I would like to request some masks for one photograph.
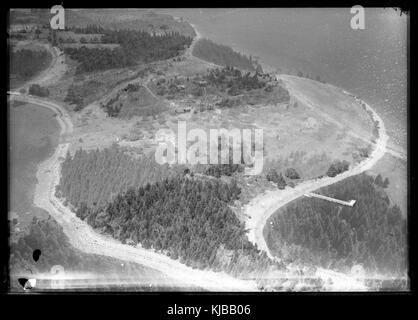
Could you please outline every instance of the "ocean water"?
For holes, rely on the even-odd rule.
[[[202,36],[232,47],[237,50],[251,55],[279,72],[295,74],[299,71],[341,87],[357,95],[375,107],[384,120],[393,146],[401,151],[406,152],[407,134],[407,75],[408,17],[391,8],[365,8],[365,30],[354,30],[349,26],[352,15],[349,8],[330,8],[270,9],[257,8],[255,9],[172,9],[163,11],[178,17],[182,17],[194,25]]]

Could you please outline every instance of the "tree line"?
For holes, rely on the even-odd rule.
[[[200,39],[195,45],[193,49],[193,55],[204,60],[217,64],[217,65],[234,67],[245,70],[263,72],[261,67],[250,55],[249,57],[245,55],[235,51],[230,47],[223,45],[214,43],[214,42],[208,39]]]
[[[78,150],[72,155],[68,153],[62,165],[60,184],[57,187],[57,195],[65,197],[68,202],[76,208],[84,201],[89,206],[102,206],[120,193],[125,192],[128,188],[133,186],[137,187],[173,176],[184,171],[184,169],[175,167],[171,168],[167,165],[160,165],[155,162],[153,155],[135,158],[128,154],[126,150],[114,144],[110,147],[105,149],[88,151],[81,149]]]
[[[48,51],[44,50],[38,50],[20,49],[16,51],[10,50],[10,74],[18,76],[21,80],[27,80],[31,78],[39,73],[47,67],[50,63],[52,58]]]
[[[240,222],[229,206],[240,194],[240,189],[234,179],[227,183],[217,179],[193,175],[185,166],[160,166],[150,157],[135,158],[127,153],[125,149],[115,145],[108,149],[92,151],[77,150],[73,156],[68,153],[62,165],[62,175],[56,193],[75,208],[77,216],[87,221],[91,225],[128,244],[140,244],[146,248],[153,248],[193,267],[227,271],[237,276],[260,274],[272,267],[279,267],[276,263],[270,260],[265,254],[260,252],[248,241],[244,224]]]
[[[136,188],[130,188],[125,193],[117,195],[113,200],[103,207],[90,208],[85,203],[81,203],[76,213],[79,218],[84,219],[92,226],[110,234],[124,243],[135,245],[139,244],[145,248],[152,248],[195,268],[206,268],[219,269],[231,272],[235,274],[257,272],[275,264],[265,254],[261,254],[252,243],[248,241],[244,224],[238,220],[235,214],[228,206],[230,202],[239,197],[240,189],[235,181],[228,183],[223,182],[219,179],[206,179],[177,176]],[[238,259],[245,259],[246,263],[237,264]]]
[[[352,207],[343,206],[316,198],[303,198],[290,203],[271,218],[265,230],[269,245],[276,256],[307,264],[318,265],[328,268],[333,268],[348,272],[353,265],[360,264],[369,272],[375,272],[394,275],[404,275],[407,269],[407,225],[398,206],[391,204],[389,199],[380,185],[376,184],[375,179],[365,174],[361,174],[347,179],[334,185],[321,189],[318,193],[343,200],[356,199],[356,204]]]
[[[210,84],[223,89],[227,89],[229,95],[237,95],[245,91],[263,88],[266,86],[266,82],[259,78],[259,74],[255,72],[252,76],[249,71],[243,74],[239,69],[232,67],[228,67],[213,69],[215,70],[209,70],[208,74],[204,77],[208,82]]]
[[[143,31],[125,30],[118,30],[100,29],[100,33],[102,34],[101,43],[118,44],[121,46],[112,49],[108,48],[88,48],[84,46],[77,48],[65,48],[64,51],[73,59],[80,63],[77,69],[78,73],[115,68],[119,68],[134,65],[140,63],[149,63],[155,61],[168,59],[176,56],[191,44],[192,38],[181,35],[182,34],[172,32],[155,36]]]

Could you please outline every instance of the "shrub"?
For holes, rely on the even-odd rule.
[[[290,179],[300,179],[300,176],[297,171],[293,168],[287,168],[285,172],[285,176]]]
[[[283,190],[286,186],[286,182],[281,173],[278,178],[278,180],[277,185],[279,189]]]
[[[332,164],[331,165],[328,170],[326,174],[330,177],[335,177],[336,175],[348,170],[349,166],[349,162],[345,160],[341,161],[337,161]]]
[[[41,97],[45,97],[49,96],[49,91],[48,89],[37,84],[32,84],[29,89],[29,94],[34,95]]]
[[[266,176],[267,180],[273,182],[273,183],[277,183],[279,179],[279,176],[276,170],[274,169],[270,169]]]

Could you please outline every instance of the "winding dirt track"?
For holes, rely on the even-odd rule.
[[[343,180],[347,178],[361,173],[370,169],[385,155],[388,138],[383,120],[379,116],[369,105],[365,104],[367,110],[371,112],[374,120],[379,123],[379,136],[369,157],[364,160],[357,165],[342,173],[334,177],[325,177],[302,182],[294,188],[287,187],[283,190],[276,190],[267,192],[253,199],[246,208],[246,214],[250,217],[246,222],[246,226],[249,231],[248,237],[250,241],[257,245],[259,249],[265,251],[269,257],[273,258],[264,238],[263,233],[263,229],[269,217],[280,208],[290,202],[302,196],[307,193]]]
[[[170,278],[186,287],[195,286],[206,290],[221,291],[257,291],[256,281],[237,279],[223,273],[193,269],[164,255],[148,250],[123,244],[109,236],[98,234],[85,222],[81,220],[55,196],[55,188],[59,182],[61,163],[67,152],[70,143],[60,143],[51,157],[39,165],[37,176],[38,183],[35,191],[34,204],[48,211],[62,227],[72,246],[86,253],[97,254],[137,263],[162,272]],[[250,218],[246,221],[246,226],[249,231],[248,237],[259,249],[267,252],[268,256],[274,259],[270,252],[263,236],[263,229],[268,218],[281,207],[306,193],[337,182],[370,169],[385,154],[388,137],[382,120],[374,110],[366,104],[366,108],[372,112],[374,120],[378,121],[380,126],[379,137],[376,142],[375,147],[369,158],[345,172],[333,178],[329,177],[304,182],[293,188],[267,192],[253,199],[247,207],[246,212]],[[61,127],[61,138],[72,134],[73,128],[71,120],[65,109],[56,103],[30,96],[25,96],[15,92],[9,92],[11,98],[37,104],[52,110],[57,113],[57,120]],[[347,289],[352,280],[332,271],[319,269],[316,276],[333,278],[334,282],[340,281],[339,289]],[[356,285],[355,289],[361,289],[361,285]],[[191,55],[191,48],[186,55]],[[194,42],[198,40],[199,34]]]
[[[257,291],[256,281],[237,279],[223,273],[193,269],[164,255],[138,247],[123,244],[109,236],[98,234],[85,222],[81,220],[55,196],[55,188],[60,178],[60,167],[69,147],[69,143],[62,143],[57,146],[55,153],[49,158],[40,164],[37,173],[37,184],[34,197],[34,204],[48,211],[63,228],[63,232],[67,235],[72,246],[86,253],[97,254],[137,263],[161,272],[171,279],[187,288],[191,286],[213,291]],[[61,137],[72,133],[73,127],[69,116],[63,108],[57,104],[46,100],[27,96],[23,96],[15,92],[10,92],[11,98],[40,105],[56,112],[58,121],[61,127]]]
[[[251,242],[256,245],[258,249],[265,251],[270,258],[277,259],[271,254],[263,234],[263,230],[269,217],[286,204],[302,196],[306,193],[314,191],[318,189],[338,182],[352,176],[357,175],[370,169],[384,156],[387,151],[387,145],[388,137],[382,118],[367,104],[365,104],[367,110],[371,111],[373,119],[379,123],[379,136],[374,145],[374,148],[369,157],[347,171],[340,174],[334,177],[325,177],[302,182],[293,188],[287,187],[283,190],[268,191],[254,198],[247,206],[245,210],[246,215],[249,217],[246,221],[246,228],[249,230],[248,237]],[[317,268],[316,276],[325,279],[332,279],[333,285],[326,289],[331,291],[348,290],[367,290],[363,282],[359,279],[353,276],[321,268]],[[296,91],[291,93],[297,95],[299,100],[305,98],[299,95]]]

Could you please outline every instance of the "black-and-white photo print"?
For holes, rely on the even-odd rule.
[[[408,107],[409,11],[399,8],[361,6],[330,8],[134,8],[82,9],[58,2],[53,7],[9,9],[7,25],[8,75],[7,101],[9,185],[8,206],[8,293],[21,294],[91,292],[228,292],[239,293],[314,292],[410,292],[408,245]],[[231,314],[252,316],[254,307],[248,304],[209,307],[174,304],[163,310],[166,315],[195,317]]]

